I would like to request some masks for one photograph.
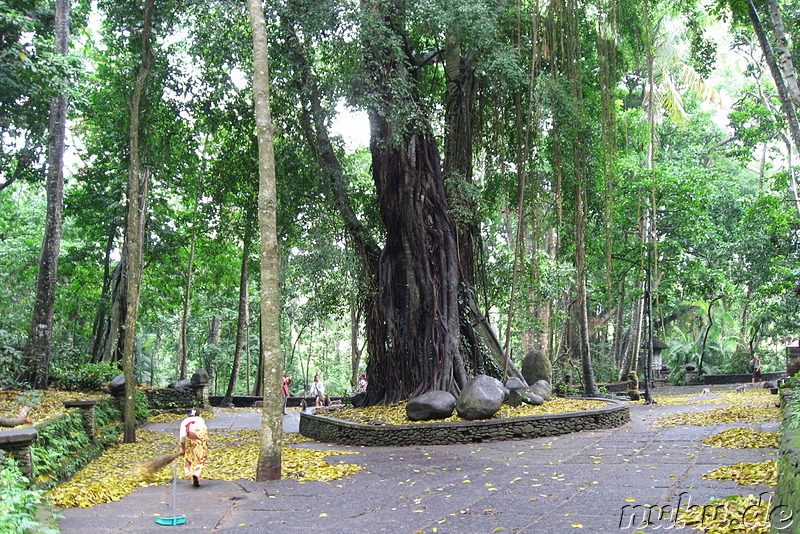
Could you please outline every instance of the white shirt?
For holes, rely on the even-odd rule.
[[[321,379],[313,382],[308,396],[316,397],[317,396],[324,396],[325,392],[324,391],[324,385]]]
[[[205,425],[204,419],[198,416],[194,416],[183,419],[180,425],[180,440],[181,442],[185,441],[187,434],[187,426],[192,432],[196,433],[202,430],[207,430],[206,423]]]

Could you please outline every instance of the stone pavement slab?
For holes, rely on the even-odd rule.
[[[698,441],[734,425],[665,428],[654,426],[654,417],[667,412],[710,410],[719,405],[683,406],[650,406],[631,404],[632,421],[622,427],[533,440],[425,447],[348,447],[314,443],[301,445],[322,449],[351,450],[359,454],[335,458],[358,464],[365,469],[347,478],[329,482],[284,480],[262,483],[247,481],[229,482],[206,480],[201,488],[193,488],[183,479],[178,487],[178,513],[187,515],[186,525],[172,527],[155,525],[155,516],[172,516],[172,486],[144,487],[119,501],[89,508],[64,510],[60,526],[62,534],[199,532],[264,533],[328,533],[361,532],[463,534],[501,532],[562,534],[642,531],[643,505],[658,505],[668,512],[671,507],[708,503],[709,498],[762,493],[771,489],[703,478],[703,474],[719,466],[744,461],[758,462],[775,456],[773,451],[758,449],[734,450],[711,448]],[[259,428],[261,414],[253,413],[222,413],[208,421],[210,429]],[[662,522],[649,528],[677,526],[666,512]],[[286,431],[297,423],[296,411],[284,420]],[[177,434],[177,425],[166,425],[152,429]],[[778,425],[766,424],[764,430],[776,430]],[[679,532],[694,532],[683,527]]]

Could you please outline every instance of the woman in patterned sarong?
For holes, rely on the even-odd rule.
[[[200,476],[208,455],[208,433],[206,425],[202,417],[199,416],[196,408],[189,411],[188,417],[181,422],[180,429],[180,442],[181,444],[180,453],[184,458],[184,469],[186,476],[192,478],[192,485],[196,487],[200,487]]]

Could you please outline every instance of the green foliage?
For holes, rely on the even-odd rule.
[[[41,392],[34,390],[29,391],[22,391],[18,393],[15,400],[17,404],[28,407],[32,409],[36,407],[40,403],[42,399]]]
[[[784,415],[785,426],[790,429],[795,429],[800,428],[800,373],[797,373],[781,386],[781,395],[784,400],[782,407]]]
[[[777,110],[771,107],[767,107],[760,99],[755,96],[756,87],[748,87],[743,97],[735,103],[728,117],[730,125],[733,129],[735,135],[733,145],[727,152],[730,156],[742,162],[747,163],[754,160],[756,155],[755,149],[762,143],[771,142],[783,129],[783,115]]]
[[[52,387],[63,390],[82,391],[96,391],[102,389],[104,385],[120,373],[118,365],[105,362],[97,362],[99,363],[67,364],[63,364],[53,368],[51,372],[50,383]]]
[[[108,398],[97,403],[95,407],[95,416],[98,432],[105,432],[108,427],[118,424],[122,418],[122,413],[118,404],[115,399]]]
[[[783,146],[776,146],[784,120],[756,94],[773,92],[752,82],[764,69],[748,58],[748,71],[717,83],[729,51],[713,46],[699,6],[617,2],[615,28],[597,5],[561,3],[540,12],[482,0],[464,3],[404,2],[402,28],[385,28],[398,61],[409,62],[408,78],[389,80],[396,94],[419,92],[420,109],[389,109],[400,136],[409,122],[425,114],[442,148],[451,134],[443,129],[447,81],[439,53],[448,37],[459,37],[463,65],[474,78],[474,181],[448,177],[449,210],[458,223],[480,228],[477,297],[495,325],[503,323],[511,305],[518,187],[523,165],[527,175],[522,266],[514,302],[511,353],[518,354],[522,334],[550,337],[557,346],[573,318],[575,185],[587,190],[586,274],[592,321],[607,316],[618,303],[625,311],[620,328],[627,330],[632,299],[639,298],[647,249],[654,250],[655,313],[664,316],[686,303],[725,295],[727,319],[717,315],[706,348],[705,371],[740,372],[744,364],[740,348],[752,343],[767,368],[780,364],[771,342],[800,328],[800,304],[791,291],[798,277],[798,221],[787,195],[790,187]],[[238,279],[244,230],[252,226],[257,167],[250,81],[252,45],[243,5],[209,2],[198,4],[159,3],[155,15],[154,65],[147,81],[141,127],[144,162],[151,175],[141,308],[137,327],[139,380],[163,385],[177,379],[178,334],[184,295],[189,290],[188,370],[205,367],[222,386],[230,373],[235,332]],[[358,36],[366,23],[356,4],[323,0],[270,5],[277,17],[270,29],[280,238],[282,259],[282,339],[286,364],[300,389],[303,375],[321,372],[332,395],[349,392],[349,312],[363,304],[365,287],[325,175],[320,169],[320,147],[308,144],[308,91],[319,92],[322,123],[329,124],[342,103],[357,111],[393,103],[373,101],[363,69],[368,51]],[[128,157],[129,99],[139,53],[140,15],[132,5],[100,2],[102,26],[80,51],[86,71],[74,81],[73,118],[79,163],[69,171],[54,327],[52,385],[63,388],[97,388],[117,373],[109,364],[89,364],[91,345],[108,323],[114,287],[108,285],[121,249]],[[1,177],[16,173],[28,180],[0,191],[0,386],[15,386],[28,336],[46,199],[40,188],[47,99],[70,66],[50,59],[51,6],[36,2],[6,2],[0,16],[3,39],[0,62]],[[333,143],[352,208],[378,244],[384,233],[367,146],[349,155],[335,135]],[[663,331],[674,380],[681,380],[685,363],[699,363],[704,325],[699,315]],[[736,103],[727,115],[735,137],[712,121],[700,80],[687,69],[687,62]],[[646,114],[647,56],[655,57],[659,104],[672,102],[674,119],[659,110],[653,133]],[[599,380],[613,379],[612,344],[600,334],[593,350]],[[648,247],[641,233],[647,209],[656,205],[657,245]],[[746,1],[717,1],[717,9],[746,20]],[[250,268],[251,317],[258,316],[258,268]],[[607,78],[596,45],[611,39]],[[215,316],[221,318],[220,343],[209,343],[209,325]],[[248,348],[257,355],[258,322],[251,319]],[[186,285],[191,245],[195,246],[190,290]],[[757,173],[739,164],[759,161],[767,156]],[[646,162],[651,141],[655,146],[652,170]],[[258,362],[253,355],[249,371],[252,380]],[[319,86],[303,85],[312,74]],[[400,74],[399,62],[386,72]]]
[[[64,416],[39,428],[36,440],[31,444],[31,452],[34,459],[35,479],[41,486],[49,486],[72,475],[76,469],[75,464],[82,465],[88,462],[91,458],[83,458],[82,454],[92,441],[84,428],[81,415],[76,413]]]
[[[37,511],[42,501],[44,491],[28,489],[28,480],[19,469],[14,460],[8,459],[0,462],[0,532],[19,534],[57,534],[59,530],[42,525],[37,520]]]
[[[150,409],[148,400],[146,394],[142,390],[138,389],[136,390],[135,409],[134,414],[138,424],[143,424],[147,419],[153,415]]]
[[[597,382],[614,382],[617,380],[619,372],[615,361],[612,354],[610,354],[608,347],[592,346],[594,368]]]

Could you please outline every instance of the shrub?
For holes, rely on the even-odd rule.
[[[57,368],[51,368],[50,385],[55,388],[73,391],[98,391],[108,382],[120,373],[118,365],[105,362],[98,363],[72,364],[67,364]]]
[[[0,464],[0,532],[23,534],[57,534],[58,530],[47,527],[39,523],[36,519],[36,513],[41,502],[43,492],[27,488],[27,480],[13,460],[8,459]]]

